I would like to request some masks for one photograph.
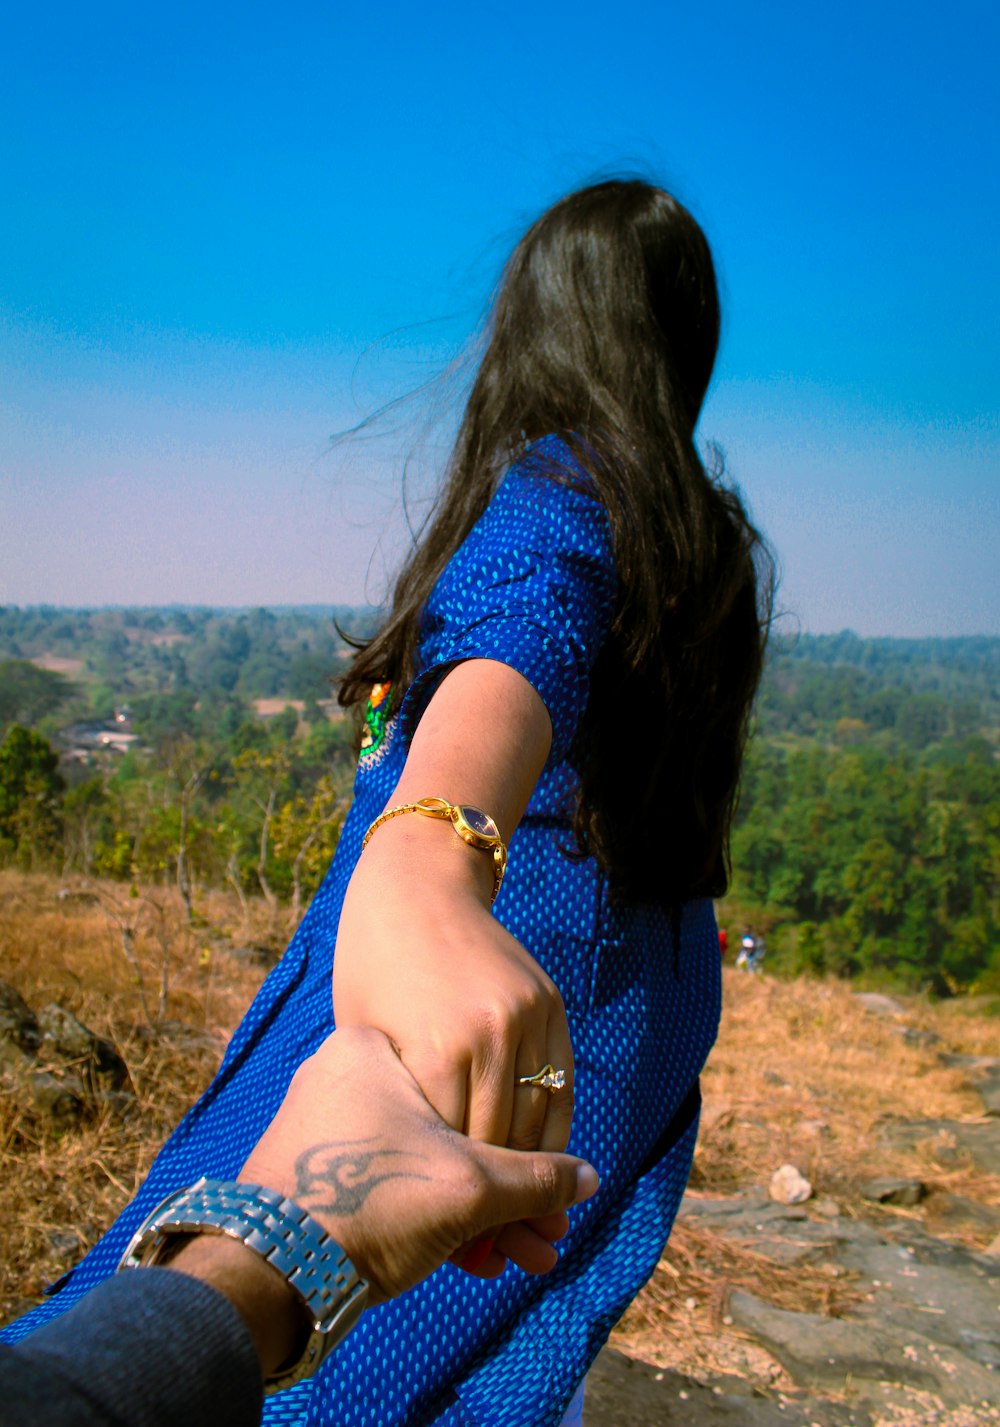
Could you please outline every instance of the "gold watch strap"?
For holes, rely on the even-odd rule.
[[[404,814],[413,813],[450,822],[458,836],[469,845],[492,853],[494,881],[490,905],[496,900],[506,869],[508,850],[500,834],[494,819],[480,809],[471,805],[453,804],[440,797],[425,797],[414,802],[387,809],[371,822],[362,840],[362,851],[366,847],[374,832],[383,824]]]

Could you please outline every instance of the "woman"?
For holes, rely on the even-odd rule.
[[[135,1225],[163,1194],[203,1173],[231,1177],[275,1109],[295,1068],[330,1030],[330,970],[337,1023],[373,1024],[391,1036],[427,1096],[450,1124],[480,1138],[517,1147],[572,1148],[597,1165],[602,1189],[575,1217],[559,1265],[543,1282],[502,1270],[511,1226],[470,1249],[463,1263],[477,1278],[446,1268],[422,1288],[372,1313],[314,1380],[270,1400],[268,1422],[558,1424],[611,1327],[658,1262],[689,1172],[696,1131],[699,1071],[716,1034],[719,1010],[719,943],[710,899],[726,887],[728,832],[767,623],[771,566],[736,494],[704,470],[693,435],[718,348],[719,306],[710,250],[694,218],[664,190],[630,179],[602,183],[565,197],[537,221],[512,253],[493,307],[486,346],[435,511],[397,582],[387,623],[356,655],[340,692],[344,704],[368,703],[355,797],[332,867],[293,942],[236,1033],[219,1076],[161,1153],[139,1197],[56,1298],[60,1307],[109,1270]]]

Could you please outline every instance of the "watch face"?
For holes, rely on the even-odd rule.
[[[458,810],[463,820],[471,830],[482,836],[490,838],[500,838],[499,830],[493,819],[480,809],[465,805],[460,805]]]

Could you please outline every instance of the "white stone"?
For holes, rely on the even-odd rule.
[[[799,1204],[809,1199],[813,1193],[811,1184],[794,1165],[786,1164],[774,1172],[769,1185],[769,1195],[772,1200],[789,1205]]]

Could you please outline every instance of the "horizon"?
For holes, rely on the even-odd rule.
[[[312,602],[228,604],[188,603],[173,601],[163,604],[59,604],[44,601],[31,604],[0,603],[0,615],[7,609],[24,614],[51,612],[66,614],[134,613],[138,614],[201,613],[235,615],[251,614],[260,611],[278,614],[305,614],[317,619],[336,616],[341,613],[377,613],[381,607],[362,603],[316,601]],[[769,638],[769,645],[778,640],[789,641],[800,639],[851,639],[863,643],[893,642],[914,643],[955,643],[981,640],[1000,643],[1000,632],[977,630],[951,635],[920,633],[902,635],[886,634],[862,634],[850,627],[820,631],[801,626],[794,629],[781,628],[782,615],[775,619]]]

